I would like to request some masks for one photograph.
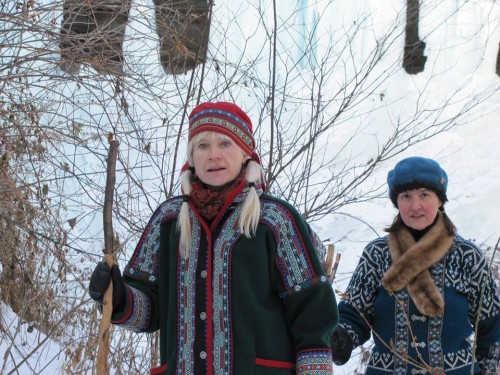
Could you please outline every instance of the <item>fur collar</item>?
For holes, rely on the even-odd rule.
[[[437,288],[428,269],[445,257],[453,242],[453,237],[447,233],[444,224],[442,213],[438,212],[439,217],[436,223],[417,243],[408,230],[404,227],[397,231],[388,235],[389,250],[393,263],[383,277],[383,286],[390,292],[398,291],[406,287],[411,298],[420,312],[425,315],[434,317],[444,313],[444,301],[443,297]]]

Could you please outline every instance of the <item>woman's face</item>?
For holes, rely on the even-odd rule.
[[[240,147],[230,138],[222,134],[214,132],[202,132],[195,136],[192,141],[193,142],[192,157],[196,174],[201,181],[209,186],[220,187],[234,180],[239,174],[245,161],[248,157]]]
[[[441,207],[442,203],[435,192],[431,190],[423,188],[400,192],[396,200],[400,215],[405,225],[416,230],[421,230],[427,227],[433,223],[436,217],[439,207]]]

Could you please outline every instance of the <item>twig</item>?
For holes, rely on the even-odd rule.
[[[327,276],[331,284],[335,278],[336,273],[340,260],[341,254],[337,252],[336,256],[335,263],[333,263],[333,259],[335,251],[335,245],[333,244],[329,244],[328,246],[328,250],[325,265]]]
[[[76,310],[85,305],[88,304],[88,300],[84,300],[79,305],[75,306],[58,320],[48,332],[44,333],[45,337],[40,341],[39,340],[37,344],[28,354],[23,354],[22,359],[19,363],[16,363],[16,366],[5,375],[10,375],[19,374],[19,371],[22,365],[35,355],[43,346],[49,340],[53,339],[53,335],[56,329],[62,325],[70,316],[76,312]]]
[[[473,353],[477,352],[476,351],[478,335],[479,322],[481,317],[481,313],[483,308],[483,303],[484,295],[486,287],[486,281],[483,281],[480,293],[478,308],[477,315],[474,324],[474,334]],[[499,248],[500,241],[500,237],[499,237],[493,251],[490,261],[488,265],[488,271],[491,271],[494,258],[496,253]],[[486,273],[486,279],[488,276]]]

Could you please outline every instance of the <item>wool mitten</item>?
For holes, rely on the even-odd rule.
[[[89,286],[89,293],[90,297],[102,306],[104,294],[108,287],[112,279],[113,281],[113,313],[122,311],[126,303],[126,289],[120,269],[117,265],[113,265],[110,269],[106,262],[101,261],[97,265],[91,276]]]
[[[335,364],[339,366],[345,364],[350,358],[353,348],[353,340],[349,333],[345,329],[338,325],[336,329],[330,338],[330,340],[332,351],[332,359]]]

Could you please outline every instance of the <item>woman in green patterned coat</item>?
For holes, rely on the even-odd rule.
[[[264,192],[263,174],[255,148],[251,120],[243,110],[233,103],[217,102],[198,105],[190,115],[188,143],[188,161],[183,169],[181,186],[183,195],[167,200],[154,213],[144,231],[135,251],[124,270],[123,279],[118,268],[99,263],[91,278],[89,293],[96,301],[102,301],[102,295],[112,278],[115,287],[113,323],[137,332],[152,332],[160,329],[160,366],[151,370],[152,374],[274,375],[303,374],[332,375],[330,338],[339,317],[335,297],[324,271],[324,247],[309,226],[291,205]]]
[[[410,157],[399,162],[388,174],[389,197],[399,211],[393,223],[387,230],[388,235],[377,239],[368,244],[350,281],[344,299],[339,303],[340,321],[332,338],[333,360],[339,366],[347,362],[353,349],[367,341],[373,335],[374,345],[365,375],[396,374],[400,375],[435,374],[465,375],[478,374],[498,375],[500,343],[500,295],[488,263],[480,249],[473,243],[456,234],[456,229],[444,210],[448,180],[447,174],[435,160],[419,157]]]

